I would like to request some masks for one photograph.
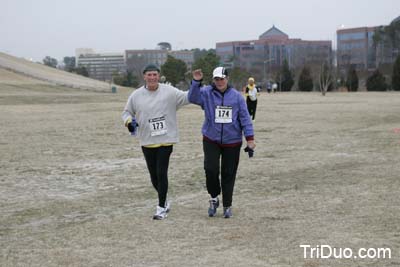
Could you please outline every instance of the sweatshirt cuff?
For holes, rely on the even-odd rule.
[[[126,119],[124,123],[127,128],[128,124],[132,122],[132,118],[130,117]]]
[[[250,136],[246,136],[245,139],[246,137],[246,141],[253,141],[254,140],[254,136],[252,135]]]
[[[202,79],[200,80],[192,79],[192,84],[194,82],[202,84],[200,83],[204,80]]]

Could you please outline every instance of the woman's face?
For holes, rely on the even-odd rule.
[[[226,90],[227,88],[228,80],[227,76],[226,78],[221,78],[217,77],[213,79],[216,86],[218,90],[222,92]]]

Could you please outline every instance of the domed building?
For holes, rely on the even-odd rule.
[[[327,40],[311,41],[299,39],[292,39],[285,33],[273,25],[270,29],[261,34],[258,39],[245,41],[232,41],[216,43],[216,53],[220,58],[223,64],[227,67],[239,67],[245,69],[250,72],[260,80],[267,80],[269,75],[280,68],[285,60],[288,62],[290,68],[302,67],[308,64],[320,65],[324,62],[330,62],[332,59],[332,40]]]

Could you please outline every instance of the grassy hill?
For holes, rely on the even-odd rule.
[[[49,84],[92,91],[105,92],[110,92],[111,88],[110,84],[75,74],[53,68],[37,63],[31,62],[27,60],[11,56],[0,52],[0,83],[25,84]]]

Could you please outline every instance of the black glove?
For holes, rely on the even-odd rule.
[[[127,127],[130,133],[133,134],[136,132],[136,127],[137,129],[138,125],[135,119],[133,119],[129,124],[128,122]]]
[[[253,157],[254,153],[254,150],[247,146],[245,146],[247,147],[243,150],[248,153],[249,157],[249,158]]]
[[[129,131],[129,132],[134,133],[136,129],[135,124],[134,126],[132,122],[130,122],[127,126],[127,127]]]

